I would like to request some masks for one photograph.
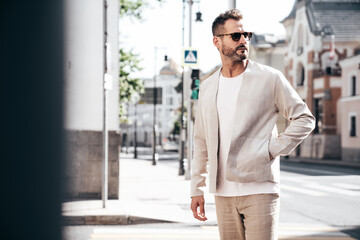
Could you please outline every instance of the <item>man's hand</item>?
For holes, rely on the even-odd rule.
[[[204,207],[205,201],[203,196],[195,196],[193,197],[192,198],[191,205],[191,209],[193,213],[194,218],[195,218],[201,221],[206,221],[207,219],[205,215],[205,211]]]
[[[269,155],[270,161],[274,159],[274,158],[270,152],[269,151]]]

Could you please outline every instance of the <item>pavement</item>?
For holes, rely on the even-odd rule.
[[[165,163],[171,161],[173,166],[175,160],[169,160],[171,156],[161,154],[157,165],[152,166],[151,155],[142,155],[140,159],[134,159],[132,154],[126,154],[122,153],[120,157],[120,200],[108,200],[106,208],[102,208],[102,200],[91,200],[64,202],[62,208],[65,225],[74,225],[131,224],[170,222],[195,224],[200,222],[193,218],[189,207],[190,199],[190,181],[183,176],[178,176],[178,169]],[[208,211],[209,223],[216,224],[214,201],[210,196],[206,195]]]
[[[360,168],[360,163],[358,162],[349,162],[341,161],[341,159],[314,159],[295,157],[287,157],[289,158],[282,157],[281,160],[282,161],[296,162],[303,163],[308,163],[322,165],[334,166],[345,167],[356,168]]]
[[[120,158],[120,200],[108,200],[106,204],[106,209],[102,207],[103,202],[100,200],[91,200],[64,202],[62,206],[62,212],[64,225],[124,225],[154,223],[178,223],[190,225],[199,225],[213,227],[217,226],[216,216],[213,196],[208,193],[207,188],[205,191],[205,198],[206,204],[205,208],[208,221],[203,223],[193,218],[190,208],[190,181],[183,176],[178,176],[178,169],[173,166],[176,160],[162,156],[154,167],[151,163],[151,158],[144,156],[140,159],[134,159],[132,154],[121,153]],[[334,239],[354,239],[348,237],[337,228],[323,225],[311,226],[280,222],[280,234],[288,236],[292,234],[297,236],[301,233],[311,234],[312,232],[325,233],[329,236],[333,234]],[[300,161],[291,159],[287,161]]]

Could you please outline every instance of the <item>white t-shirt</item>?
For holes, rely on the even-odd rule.
[[[219,139],[220,143],[219,148],[219,160],[216,192],[215,196],[225,196],[229,197],[234,196],[243,196],[256,194],[273,193],[279,193],[280,191],[279,184],[274,182],[263,182],[259,183],[255,182],[247,183],[232,182],[225,179],[227,159],[231,141],[235,111],[236,107],[235,107],[237,99],[243,80],[243,73],[233,78],[227,78],[220,74],[219,84],[217,98],[217,107],[219,123]]]

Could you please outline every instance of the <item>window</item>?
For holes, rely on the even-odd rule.
[[[310,45],[309,44],[309,32],[306,28],[305,32],[306,38],[306,46]]]
[[[316,121],[315,122],[315,126],[314,133],[317,134],[321,134],[323,129],[322,130],[323,126],[323,99],[321,98],[317,98],[313,101],[315,101],[315,117]]]
[[[141,94],[140,93],[141,101],[142,101],[146,104],[154,104],[154,97],[156,93],[156,104],[162,105],[162,91],[163,89],[159,87],[157,87],[155,92],[154,93],[154,88],[145,88],[145,92]]]
[[[300,25],[298,29],[298,33],[297,38],[298,36],[298,43],[297,41],[298,45],[297,46],[298,48],[303,47],[303,42],[304,34],[303,27]]]
[[[166,86],[166,93],[168,94],[172,94],[173,91],[173,87],[171,86]]]
[[[168,97],[166,100],[166,104],[172,106],[173,104],[173,98],[172,97]]]
[[[351,83],[351,96],[355,96],[356,94],[356,76],[352,76]]]
[[[303,52],[303,44],[304,34],[303,27],[300,25],[298,29],[297,42],[297,55],[300,56]]]
[[[305,76],[304,69],[302,66],[300,76],[300,86],[303,86],[304,84]]]
[[[297,80],[297,86],[304,86],[305,78],[305,70],[302,64],[300,62],[297,69],[297,74],[296,78],[297,76],[296,82]]]
[[[350,137],[356,137],[356,116],[351,116],[350,119]]]

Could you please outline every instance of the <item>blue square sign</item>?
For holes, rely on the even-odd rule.
[[[192,49],[184,49],[183,56],[183,65],[186,66],[197,65],[198,63],[198,50]]]

